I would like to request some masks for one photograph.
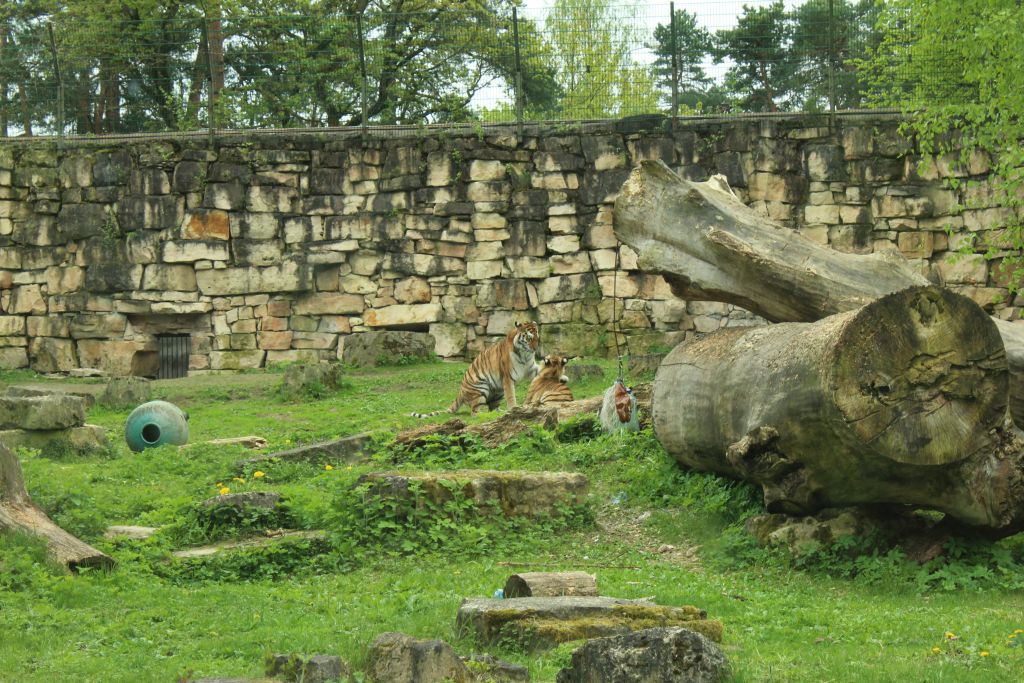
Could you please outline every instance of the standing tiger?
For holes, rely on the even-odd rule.
[[[506,397],[508,408],[517,406],[515,382],[535,377],[539,368],[535,360],[540,341],[539,329],[535,322],[529,321],[521,323],[517,322],[503,340],[487,348],[473,361],[463,377],[458,395],[447,412],[456,413],[462,405],[468,405],[473,415],[485,404],[489,410],[496,410],[503,396]],[[416,417],[427,417],[440,414],[446,411],[436,411],[432,413],[411,413]]]
[[[568,378],[564,373],[565,364],[572,358],[555,355],[549,355],[544,358],[543,364],[538,375],[534,378],[529,387],[526,402],[528,404],[544,404],[574,401],[572,393],[567,384]]]

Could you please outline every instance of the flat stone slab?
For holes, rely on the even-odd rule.
[[[588,479],[579,473],[476,470],[459,470],[440,472],[404,472],[400,473],[378,472],[365,474],[357,480],[357,485],[368,483],[372,494],[402,498],[414,496],[416,489],[433,501],[443,503],[453,499],[452,488],[456,489],[485,512],[490,508],[507,516],[538,516],[555,514],[565,505],[578,505],[584,503],[589,487]]]
[[[481,643],[492,644],[511,639],[530,651],[549,649],[565,642],[620,635],[640,630],[659,627],[680,626],[693,630],[716,642],[721,642],[723,627],[720,621],[707,619],[706,611],[692,606],[674,607],[657,605],[649,602],[606,597],[553,597],[497,599],[479,598],[465,599],[458,610],[456,628],[461,632],[473,632]]]
[[[7,444],[8,448],[14,449],[20,447],[26,448],[41,449],[56,441],[64,441],[78,452],[85,452],[105,449],[108,444],[105,428],[95,425],[86,424],[81,426],[64,429],[40,430],[12,429],[0,430],[0,440]]]
[[[283,681],[302,681],[302,683],[327,683],[332,681],[349,680],[351,673],[350,665],[338,656],[326,655],[300,656],[296,654],[274,654],[267,663],[266,674]]]
[[[299,531],[286,531],[274,535],[257,537],[235,541],[231,541],[176,551],[171,554],[178,559],[193,559],[213,556],[219,553],[236,549],[262,547],[284,542],[292,542],[304,540],[323,540],[327,538],[326,532],[319,530],[301,530]]]
[[[104,534],[104,538],[108,539],[123,538],[134,540],[142,540],[148,538],[157,532],[157,528],[153,527],[124,525],[112,525],[107,528]]]
[[[367,448],[372,442],[372,434],[358,434],[330,441],[306,445],[285,451],[269,453],[240,461],[236,464],[240,468],[274,459],[289,461],[303,461],[315,464],[327,463],[334,464],[338,463],[353,464],[365,461],[368,457]]]
[[[76,389],[64,387],[57,389],[48,389],[44,387],[15,385],[7,387],[4,391],[3,395],[15,397],[38,397],[52,395],[56,394],[76,396],[83,399],[87,410],[91,408],[96,402],[96,397],[95,392],[86,388]]]
[[[0,429],[51,430],[82,426],[85,421],[85,402],[82,398],[65,394],[50,394],[42,396],[0,396]]]

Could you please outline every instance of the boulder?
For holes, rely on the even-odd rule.
[[[473,598],[464,600],[458,610],[456,626],[458,631],[476,634],[477,642],[489,644],[512,641],[531,651],[548,649],[569,641],[620,635],[649,628],[682,626],[701,633],[714,641],[721,641],[723,629],[721,621],[707,619],[706,611],[692,606],[675,607],[658,605],[648,602],[605,597],[565,596],[500,599]]]
[[[342,366],[337,363],[316,363],[314,364],[297,364],[286,367],[284,376],[280,389],[280,393],[287,398],[315,395],[328,391],[336,391],[342,386]]]
[[[65,394],[51,394],[43,396],[31,397],[0,396],[0,429],[45,430],[59,430],[83,426],[85,417],[85,401],[79,397]]]
[[[473,502],[482,512],[493,511],[508,517],[521,516],[535,517],[557,514],[564,506],[583,504],[590,484],[585,476],[577,473],[473,470],[442,472],[405,472],[399,473],[377,472],[362,475],[357,481],[357,485],[368,484],[371,495],[404,499],[422,495],[439,504],[452,500],[454,489]]]
[[[407,331],[392,331],[388,330],[358,333],[345,336],[340,346],[339,356],[344,363],[360,367],[397,364],[410,360],[433,360],[435,356],[435,338],[428,333]]]
[[[326,683],[343,679],[348,680],[351,675],[351,669],[347,662],[337,656],[325,655],[315,655],[307,658],[294,654],[275,654],[268,658],[265,675],[291,683]]]
[[[731,679],[730,667],[720,647],[698,632],[682,627],[646,629],[623,635],[590,640],[573,653],[570,666],[561,670],[557,677],[557,683],[719,683]]]
[[[222,506],[229,506],[242,510],[255,508],[259,509],[274,510],[281,498],[279,493],[266,491],[250,491],[252,492],[230,493],[213,497],[201,502],[200,506],[206,508]]]
[[[420,640],[401,633],[388,632],[378,636],[370,646],[367,658],[367,679],[375,683],[468,683],[473,679],[470,671],[449,645],[441,640]]]
[[[340,462],[353,463],[365,460],[369,454],[368,450],[372,445],[373,440],[371,434],[358,434],[339,439],[300,446],[289,450],[266,454],[240,461],[237,466],[243,469],[247,466],[269,460],[302,461],[318,464],[323,463],[331,464]]]
[[[66,447],[75,452],[82,453],[105,450],[108,446],[105,429],[97,425],[85,424],[80,426],[61,429],[35,430],[17,429],[0,430],[0,438],[10,449],[21,448],[39,449],[45,453],[50,449],[61,450]]]
[[[67,394],[78,397],[84,400],[86,410],[90,409],[96,402],[96,398],[94,394],[86,389],[70,390],[66,389],[54,390],[44,388],[28,386],[9,386],[3,391],[3,395],[15,397],[35,397],[46,396],[54,394]]]
[[[132,408],[152,400],[152,387],[148,379],[132,376],[111,377],[104,389],[99,395],[97,400],[100,405],[113,409]]]

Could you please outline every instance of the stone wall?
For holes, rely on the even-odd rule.
[[[613,291],[620,303],[619,319],[632,354],[669,347],[681,339],[726,325],[752,322],[750,314],[721,304],[676,300],[662,278],[637,272],[633,251],[617,244],[612,229],[612,201],[633,163],[660,158],[691,180],[723,172],[741,197],[756,209],[838,250],[865,252],[894,246],[985,306],[1009,318],[1017,309],[992,302],[1005,288],[982,255],[956,259],[951,251],[964,239],[963,229],[990,230],[1006,222],[1000,209],[958,210],[959,204],[986,205],[988,163],[978,155],[961,171],[948,159],[925,159],[898,133],[895,119],[828,119],[805,117],[680,123],[673,133],[623,122],[562,129],[488,129],[459,133],[430,131],[389,138],[343,133],[257,134],[129,141],[9,142],[0,145],[0,367],[53,372],[88,366],[117,374],[155,374],[158,334],[191,334],[191,370],[254,368],[270,363],[342,357],[348,335],[383,329],[430,331],[440,357],[469,357],[506,332],[517,318],[539,320],[546,350],[600,356],[615,348],[610,329]],[[949,189],[948,177],[979,180]]]

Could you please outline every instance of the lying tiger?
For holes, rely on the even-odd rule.
[[[567,384],[568,378],[564,373],[565,364],[572,358],[555,355],[549,355],[544,358],[543,365],[540,370],[529,386],[526,403],[542,405],[547,404],[574,401],[572,393]]]
[[[506,397],[508,408],[517,406],[515,382],[530,379],[537,375],[539,367],[535,360],[536,352],[540,343],[539,329],[535,322],[529,321],[516,324],[503,340],[485,349],[472,363],[463,377],[458,395],[448,411],[441,410],[428,413],[411,413],[415,417],[429,417],[447,412],[455,413],[464,405],[468,405],[473,415],[485,404],[489,410],[497,410],[502,397]]]

